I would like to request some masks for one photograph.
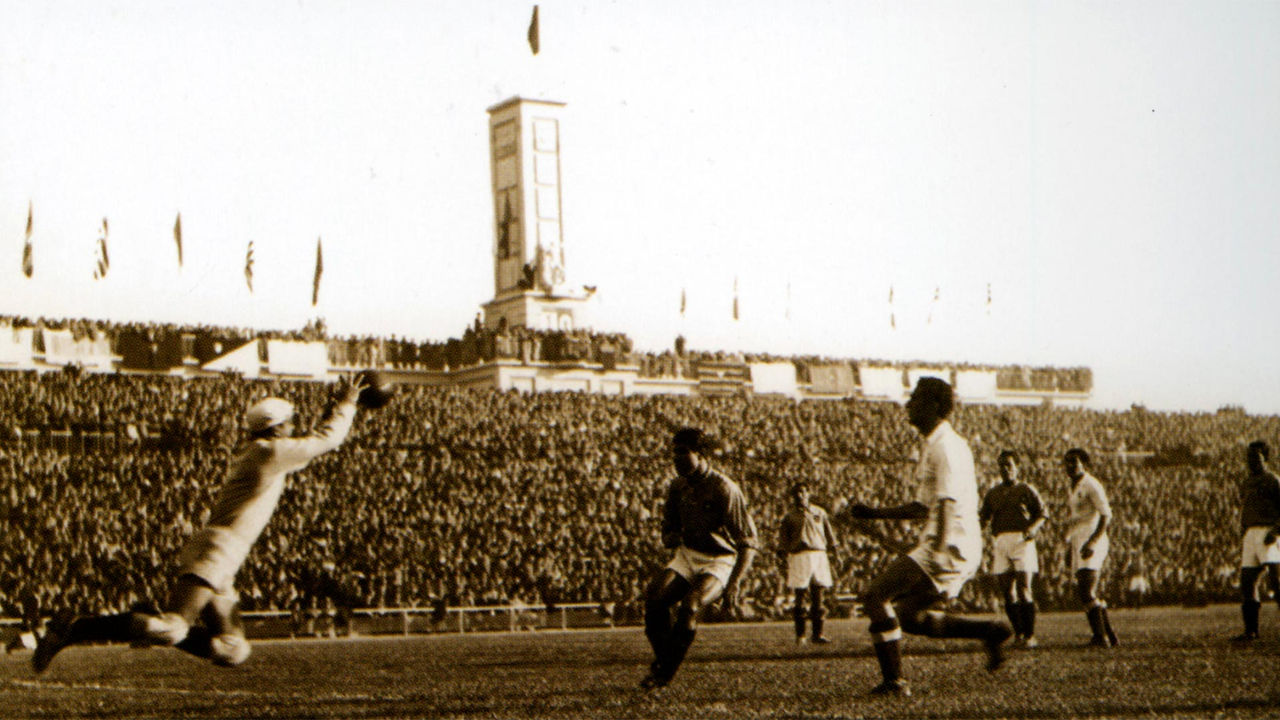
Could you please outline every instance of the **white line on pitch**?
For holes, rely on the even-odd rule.
[[[21,680],[8,680],[9,685],[34,689],[53,689],[148,693],[154,694],[188,696],[206,696],[243,697],[285,700],[349,700],[372,701],[402,700],[407,698],[399,695],[374,695],[358,693],[332,693],[321,696],[308,693],[270,693],[246,690],[231,690],[213,689],[201,690],[181,688],[167,688],[108,685],[96,683],[74,683]]]

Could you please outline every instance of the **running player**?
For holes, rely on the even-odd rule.
[[[672,458],[677,475],[670,483],[665,504],[662,531],[663,545],[676,551],[672,560],[650,583],[646,591],[645,632],[655,654],[648,673],[641,682],[642,688],[651,689],[670,684],[695,637],[697,623],[704,610],[721,597],[725,611],[731,615],[737,609],[737,583],[753,562],[758,543],[756,529],[739,485],[711,467],[705,456],[715,445],[700,429],[683,428],[673,433]],[[671,608],[677,607],[673,623]]]
[[[31,663],[37,673],[44,671],[59,651],[71,644],[102,642],[129,642],[142,645],[170,645],[223,666],[235,666],[246,661],[251,651],[238,613],[238,597],[233,588],[233,579],[276,508],[287,474],[304,468],[313,458],[338,447],[350,431],[362,382],[344,376],[337,388],[335,402],[315,433],[294,438],[294,405],[274,396],[249,406],[245,418],[249,439],[234,456],[225,482],[205,528],[190,537],[179,557],[178,576],[163,613],[137,611],[80,618],[69,624],[52,623],[38,644]]]
[[[979,515],[980,523],[989,525],[994,541],[992,571],[999,579],[1006,614],[1015,632],[1014,644],[1031,649],[1038,645],[1034,635],[1036,609],[1033,594],[1033,580],[1039,568],[1035,537],[1045,522],[1044,506],[1038,493],[1029,483],[1019,481],[1019,459],[1013,450],[1002,450],[997,459],[1002,481],[990,489],[984,497]]]
[[[1232,639],[1238,642],[1248,642],[1258,638],[1259,614],[1261,603],[1258,591],[1258,581],[1265,567],[1269,586],[1277,602],[1280,603],[1280,543],[1276,542],[1280,534],[1280,480],[1267,466],[1270,454],[1269,445],[1263,441],[1256,441],[1249,444],[1245,455],[1250,475],[1240,484],[1243,534],[1240,579],[1241,607],[1245,632]]]
[[[1118,640],[1110,623],[1106,603],[1097,596],[1099,574],[1109,550],[1109,539],[1106,531],[1112,517],[1112,511],[1103,487],[1096,477],[1089,473],[1091,462],[1089,454],[1081,448],[1072,448],[1064,454],[1063,463],[1065,472],[1072,482],[1072,489],[1068,500],[1070,516],[1067,540],[1070,553],[1070,564],[1077,581],[1078,597],[1085,610],[1092,633],[1090,645],[1103,648],[1118,645]]]
[[[797,645],[806,644],[806,593],[808,598],[807,616],[811,624],[813,644],[823,644],[831,642],[822,634],[826,612],[823,602],[823,591],[833,585],[827,549],[835,546],[835,538],[827,512],[819,506],[810,503],[810,489],[805,481],[797,481],[791,488],[791,507],[783,517],[779,535],[779,551],[786,564],[787,584],[794,594],[793,615]]]
[[[994,672],[1005,662],[1003,644],[1013,633],[1003,622],[967,619],[943,612],[939,606],[948,598],[956,598],[965,582],[975,574],[982,556],[981,528],[978,517],[978,494],[973,457],[968,442],[946,421],[953,407],[952,387],[940,378],[924,377],[919,380],[906,405],[908,420],[924,439],[920,460],[916,470],[917,500],[900,506],[876,508],[858,503],[847,508],[848,516],[857,519],[905,519],[926,521],[915,549],[895,558],[866,588],[862,601],[883,679],[871,694],[908,696],[911,692],[901,673],[901,631],[938,638],[969,638],[982,640],[987,654],[987,669]]]

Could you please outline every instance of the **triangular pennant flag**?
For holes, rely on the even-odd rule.
[[[315,306],[318,301],[318,296],[323,268],[322,251],[320,237],[317,241],[315,268],[313,283],[313,288],[312,305]]]
[[[179,211],[177,215],[173,231],[177,254],[178,265],[181,268],[183,264],[183,251],[182,236],[181,215]]]
[[[532,54],[537,55],[540,48],[540,35],[538,6],[534,4],[532,16],[527,33],[527,38]]]
[[[254,262],[253,251],[253,247],[254,243],[251,239],[248,244],[246,255],[244,271],[247,286],[250,292],[253,293],[253,266]]]

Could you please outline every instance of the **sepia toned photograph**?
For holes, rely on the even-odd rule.
[[[0,613],[0,716],[18,718],[1217,718],[1249,720],[1280,716],[1280,408],[1280,329],[1271,312],[1280,252],[1280,3],[1243,0],[715,2],[228,0],[0,0]]]

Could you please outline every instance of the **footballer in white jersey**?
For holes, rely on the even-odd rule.
[[[179,574],[163,613],[132,612],[82,617],[69,624],[53,623],[39,642],[31,662],[37,673],[44,671],[57,653],[68,645],[98,642],[127,642],[143,645],[169,645],[226,667],[246,661],[251,651],[238,613],[238,599],[232,583],[248,552],[269,521],[282,494],[286,475],[303,468],[314,458],[339,446],[351,430],[362,382],[345,376],[339,383],[334,403],[316,432],[293,438],[293,404],[279,398],[265,398],[247,409],[245,419],[250,438],[236,453],[206,527],[191,537],[179,556]]]
[[[1078,596],[1085,609],[1092,633],[1090,645],[1105,648],[1117,645],[1118,640],[1109,620],[1106,603],[1098,597],[1099,573],[1110,549],[1106,530],[1111,521],[1112,510],[1103,486],[1090,472],[1091,460],[1087,452],[1080,448],[1072,448],[1064,454],[1062,467],[1073,485],[1068,499],[1069,523],[1067,538],[1069,546],[1071,568],[1076,575]]]
[[[987,652],[987,670],[994,671],[1004,663],[1003,644],[1014,632],[1001,621],[969,619],[944,612],[939,606],[948,598],[953,598],[978,567],[982,552],[974,460],[967,441],[947,421],[954,402],[951,386],[940,378],[924,377],[919,380],[906,406],[909,422],[925,440],[915,476],[918,500],[901,506],[876,508],[858,502],[837,514],[857,520],[890,519],[922,520],[926,523],[918,543],[908,554],[898,556],[870,582],[863,594],[863,611],[870,620],[869,628],[883,680],[871,693],[881,695],[910,695],[910,690],[901,673],[901,640],[903,631],[938,638],[968,638],[981,640]]]

